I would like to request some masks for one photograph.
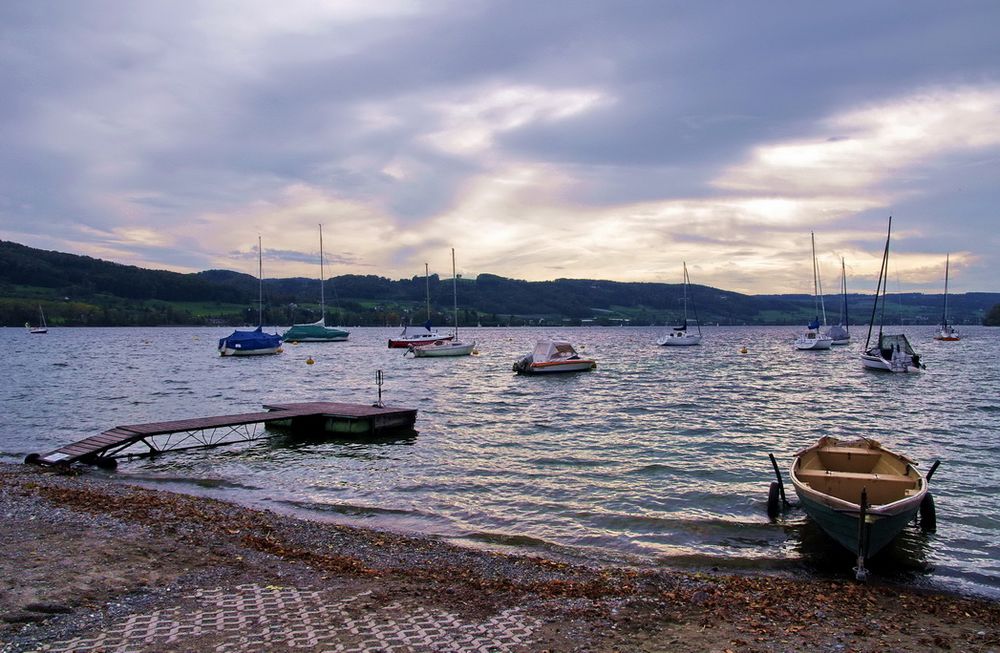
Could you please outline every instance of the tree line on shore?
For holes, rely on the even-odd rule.
[[[41,250],[0,240],[0,325],[13,326],[38,322],[40,306],[51,326],[255,325],[258,320],[258,280],[250,275],[220,269],[186,274],[128,266],[77,255]],[[459,323],[464,326],[583,325],[647,325],[677,323],[684,314],[682,285],[573,279],[531,282],[480,273],[475,279],[459,279]],[[423,323],[427,318],[425,294],[430,287],[431,322],[441,325],[453,323],[451,280],[434,275],[395,280],[373,275],[344,275],[325,280],[328,323],[352,326],[392,326]],[[688,312],[705,324],[804,324],[814,316],[813,299],[810,295],[748,295],[692,284]],[[319,318],[319,284],[317,278],[264,279],[264,324],[279,325],[314,321]],[[949,294],[949,318],[952,323],[1000,323],[1000,293]],[[940,318],[942,296],[908,293],[890,296],[887,316],[909,324],[935,324]],[[853,324],[866,323],[872,307],[872,295],[850,294],[847,307]],[[834,322],[839,314],[840,296],[827,295],[828,315]]]

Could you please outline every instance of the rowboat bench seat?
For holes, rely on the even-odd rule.
[[[858,447],[830,447],[821,449],[817,452],[820,460],[826,469],[835,469],[847,472],[869,473],[882,456],[882,451]]]
[[[795,473],[799,479],[817,491],[834,496],[843,500],[855,503],[859,503],[862,490],[866,490],[869,504],[880,505],[898,500],[907,496],[907,491],[917,489],[918,478],[897,474],[846,472],[817,469],[800,469]]]

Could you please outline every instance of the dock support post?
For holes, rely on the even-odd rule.
[[[868,508],[867,489],[863,487],[861,495],[859,515],[858,540],[857,557],[857,565],[854,569],[857,581],[867,581],[869,573],[865,566],[865,560],[867,556],[867,514]]]
[[[382,396],[383,374],[382,370],[377,370],[375,376],[378,394],[377,397],[377,401],[372,405],[375,407],[383,408],[384,404],[382,400]]]

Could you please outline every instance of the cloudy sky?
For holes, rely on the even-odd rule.
[[[1000,247],[1000,2],[790,2],[391,0],[158,2],[9,0],[0,4],[0,239],[148,267],[184,271],[224,268],[256,273],[256,236],[263,237],[265,276],[317,275],[318,223],[323,223],[327,274],[374,274],[396,278],[422,274],[425,260],[441,275],[450,275],[449,247],[456,247],[460,274],[492,273],[535,281],[562,277],[678,282],[686,259],[694,282],[750,293],[809,292],[812,286],[809,235],[814,230],[826,287],[837,288],[840,256],[846,258],[851,291],[873,291],[888,217],[895,216],[889,288],[941,292],[945,253],[951,252],[951,289],[1000,291],[996,273]]]

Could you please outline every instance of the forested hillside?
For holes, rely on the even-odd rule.
[[[37,322],[39,305],[52,326],[251,324],[257,321],[258,280],[252,276],[223,269],[189,274],[144,269],[82,256],[30,248],[16,243],[0,241],[0,325],[15,326]],[[460,322],[467,325],[578,324],[624,324],[641,325],[675,323],[684,315],[681,284],[639,283],[571,279],[531,282],[480,273],[475,279],[459,279]],[[329,322],[345,325],[379,325],[418,324],[426,321],[425,294],[428,283],[423,277],[395,280],[373,275],[344,275],[326,280],[325,292]],[[707,324],[804,324],[815,314],[811,295],[747,295],[694,284],[690,289],[689,313]],[[282,325],[319,319],[319,280],[291,278],[264,280],[265,323]],[[940,319],[941,295],[904,294],[891,296],[886,308],[888,321],[934,324]],[[953,323],[980,323],[988,310],[1000,301],[1000,293],[949,294],[949,316]],[[429,280],[433,321],[437,324],[451,323],[452,280],[432,275]],[[849,295],[848,313],[852,324],[867,323],[873,303],[870,295]],[[827,312],[832,322],[839,316],[840,297],[826,296]]]

